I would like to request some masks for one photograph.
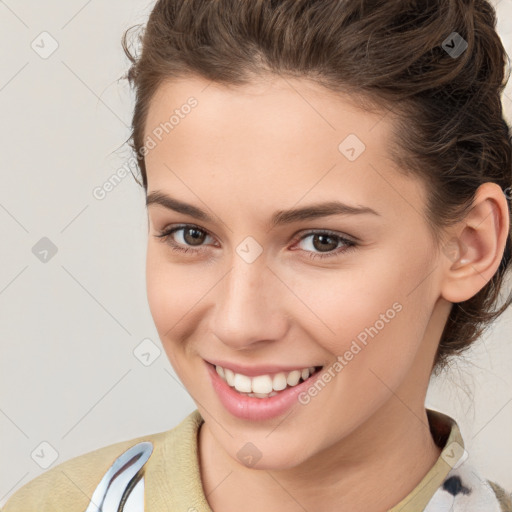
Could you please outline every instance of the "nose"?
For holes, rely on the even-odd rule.
[[[267,264],[262,254],[254,261],[249,263],[235,253],[232,267],[217,287],[216,304],[214,312],[213,329],[214,334],[226,345],[235,350],[250,350],[283,338],[287,328],[287,316],[283,312],[284,304],[280,301],[284,286]]]

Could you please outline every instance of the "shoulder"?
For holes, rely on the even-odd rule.
[[[427,409],[430,427],[436,444],[443,447],[443,451],[436,465],[449,468],[439,485],[423,512],[437,512],[441,510],[450,510],[454,512],[469,510],[473,512],[512,512],[512,494],[497,483],[484,477],[481,471],[470,462],[469,455],[464,448],[464,441],[457,423],[453,418],[448,415],[432,409]],[[458,454],[457,460],[453,458]]]
[[[482,476],[479,470],[465,460],[460,466],[452,468],[426,508],[424,512],[431,512],[442,510],[448,507],[455,512],[469,510],[476,512],[512,512],[512,496],[499,484]]]
[[[60,510],[83,512],[89,504],[91,496],[102,477],[117,457],[132,446],[142,441],[151,441],[154,446],[158,446],[170,431],[142,436],[112,444],[72,458],[48,470],[27,483],[12,495],[2,509],[2,512],[40,512]]]

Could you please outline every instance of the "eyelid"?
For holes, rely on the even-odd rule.
[[[360,242],[359,238],[344,232],[340,232],[326,228],[304,228],[295,233],[292,237],[292,242],[296,243],[302,239],[317,233],[330,235],[356,243]],[[181,229],[194,228],[205,233],[212,238],[216,238],[209,230],[199,225],[192,223],[172,223],[174,224],[169,224],[159,231],[162,233],[173,231],[171,234]]]
[[[329,229],[314,228],[301,230],[292,237],[292,244],[295,245],[307,238],[315,236],[317,234],[323,234],[336,239],[346,247],[338,249],[324,253],[317,253],[313,251],[304,251],[310,259],[327,260],[347,253],[360,246],[357,238],[350,235],[346,235]],[[167,225],[158,235],[154,235],[158,240],[168,244],[173,251],[184,253],[191,252],[197,254],[208,252],[208,245],[190,246],[174,241],[166,242],[176,232],[188,229],[195,229],[204,233],[213,239],[216,239],[208,230],[201,227],[196,224],[188,223]]]
[[[182,230],[192,229],[196,229],[203,232],[212,239],[216,240],[216,237],[208,230],[196,224],[192,223],[179,223],[177,224],[171,224],[162,229],[160,233],[168,233],[170,237],[176,232]],[[188,246],[192,249],[197,250],[201,250],[206,248],[206,245],[202,245],[194,248],[193,246]]]
[[[347,240],[355,243],[360,241],[358,238],[348,234],[325,228],[311,228],[309,229],[305,229],[300,231],[293,237],[293,241],[299,241],[309,236],[316,234],[324,234],[331,235],[338,238]]]

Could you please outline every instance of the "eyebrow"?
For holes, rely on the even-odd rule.
[[[350,215],[371,214],[379,216],[381,215],[371,208],[366,206],[358,206],[350,205],[337,201],[331,201],[327,202],[314,204],[304,207],[285,210],[278,210],[272,215],[270,223],[272,227],[333,215]],[[201,221],[213,223],[214,219],[205,211],[195,206],[182,202],[159,191],[153,191],[147,195],[146,202],[146,207],[153,205],[159,205],[165,208],[187,215],[191,216]]]

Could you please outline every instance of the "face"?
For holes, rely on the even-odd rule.
[[[170,363],[189,392],[218,444],[236,461],[249,441],[257,448],[258,468],[286,468],[296,466],[344,440],[399,396],[412,408],[422,407],[441,325],[433,326],[440,299],[433,244],[424,216],[426,193],[422,183],[399,173],[386,153],[391,129],[386,118],[357,109],[348,99],[302,80],[272,79],[237,88],[228,88],[193,77],[161,85],[149,108],[145,135],[157,142],[147,153],[148,197],[161,197],[148,205],[147,290],[151,313]],[[263,393],[269,381],[281,389],[271,398],[250,397],[235,390],[258,390]],[[235,389],[223,381],[211,362],[235,371]],[[164,195],[204,212],[174,209],[162,204]],[[298,369],[323,368],[292,387]],[[334,212],[318,205],[336,202],[349,206]],[[175,111],[174,126],[160,129]],[[304,209],[302,215],[281,212]]]

